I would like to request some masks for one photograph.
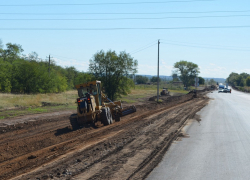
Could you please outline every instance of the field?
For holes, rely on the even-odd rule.
[[[76,103],[77,94],[76,90],[73,90],[62,93],[38,94],[31,95],[21,94],[6,94],[0,93],[0,119],[8,118],[22,115],[35,114],[43,113],[52,112],[63,110],[72,110],[76,109]],[[132,88],[129,94],[118,99],[118,100],[122,100],[123,103],[128,104],[136,104],[144,101],[150,97],[157,95],[157,85],[136,85],[135,88]],[[177,88],[172,88],[170,91],[170,95],[178,95],[185,94],[189,91],[180,90]],[[160,85],[163,86],[165,85]]]
[[[23,94],[15,94],[5,93],[7,94],[0,93],[0,109],[8,109],[16,107],[38,107],[42,106],[43,102],[48,103],[62,105],[70,104],[71,106],[76,101],[77,95],[76,91],[72,90],[64,93],[60,93],[40,94],[29,95]]]

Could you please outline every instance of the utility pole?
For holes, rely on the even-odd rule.
[[[158,40],[158,63],[157,76],[157,102],[159,102],[159,50],[160,40]]]
[[[51,59],[54,58],[49,55],[50,56],[45,58],[49,58],[49,66],[48,71],[50,76],[50,69]]]
[[[49,70],[48,71],[50,75],[50,54],[49,56]]]
[[[136,75],[134,73],[134,88],[135,90],[136,80]]]
[[[195,89],[197,92],[198,79],[197,74],[195,69]]]

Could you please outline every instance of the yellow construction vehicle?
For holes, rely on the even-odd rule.
[[[83,125],[87,123],[95,123],[98,121],[105,125],[113,124],[113,120],[117,121],[121,121],[121,116],[124,116],[131,113],[136,112],[136,110],[135,106],[131,106],[125,109],[122,108],[122,106],[121,101],[116,101],[112,102],[101,90],[101,81],[93,81],[88,83],[80,84],[75,86],[78,92],[77,105],[77,114],[72,114],[70,117],[70,122],[72,126],[73,129],[76,129]]]
[[[169,95],[169,93],[168,88],[164,88],[164,86],[160,94],[163,95]]]

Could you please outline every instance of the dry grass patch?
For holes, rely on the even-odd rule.
[[[42,105],[42,101],[43,102],[58,104],[74,104],[76,100],[77,96],[77,92],[75,90],[71,90],[63,93],[59,93],[39,94],[32,95],[22,94],[16,94],[0,93],[0,109],[6,109],[16,107],[37,107]]]

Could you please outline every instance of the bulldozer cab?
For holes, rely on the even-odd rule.
[[[78,89],[78,94],[79,98],[87,98],[88,95],[93,95],[95,97],[96,103],[99,106],[103,105],[102,104],[101,86],[101,81],[94,81],[90,82],[82,84],[76,85],[77,91]]]

